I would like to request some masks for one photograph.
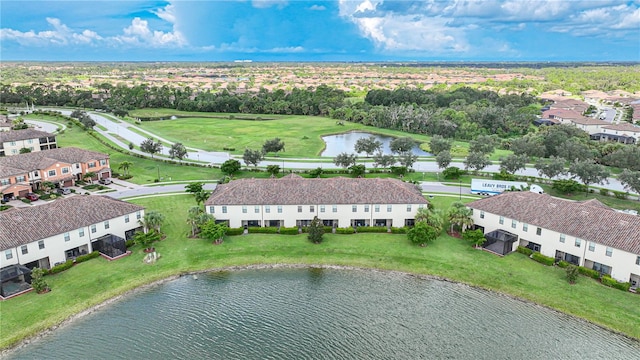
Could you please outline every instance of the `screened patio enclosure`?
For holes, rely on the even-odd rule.
[[[6,298],[22,292],[31,289],[31,270],[23,265],[15,264],[0,269],[0,280],[1,284],[0,289],[0,295],[2,298]]]
[[[111,234],[107,234],[98,238],[92,242],[92,247],[93,251],[97,251],[111,259],[115,258],[124,254],[127,252],[126,248],[125,239],[115,235]]]
[[[493,252],[501,255],[505,255],[513,251],[513,243],[518,240],[518,236],[509,232],[498,229],[485,234],[486,241],[483,245],[483,248]]]

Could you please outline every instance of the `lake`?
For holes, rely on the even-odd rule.
[[[53,332],[10,354],[9,359],[170,359],[403,359],[638,359],[640,343],[610,332],[584,321],[502,295],[460,284],[423,278],[399,273],[359,270],[317,269],[294,269],[247,270],[201,274],[197,278],[187,276],[139,291]]]
[[[381,150],[383,154],[392,154],[389,146],[391,141],[394,139],[393,137],[367,133],[365,132],[348,132],[345,133],[327,136],[323,136],[322,138],[325,143],[325,148],[321,154],[321,156],[330,157],[334,157],[343,152],[350,153],[356,153],[354,147],[357,141],[362,138],[367,138],[372,136],[382,143],[382,148]],[[422,150],[416,145],[412,150],[413,154],[420,156],[431,156],[431,154]],[[357,156],[364,157],[368,154],[362,153]]]

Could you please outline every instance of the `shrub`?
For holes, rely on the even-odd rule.
[[[531,256],[532,259],[538,262],[548,266],[552,266],[555,262],[554,258],[543,255],[537,252],[534,252]]]
[[[383,226],[360,226],[356,228],[356,232],[359,233],[385,233],[387,232],[387,228]]]
[[[290,228],[285,227],[281,227],[280,230],[280,234],[283,235],[297,235],[299,234],[299,230],[298,227],[288,227]]]
[[[516,251],[519,253],[523,254],[527,256],[531,256],[534,252],[534,251],[528,248],[522,246],[518,246]]]
[[[605,188],[602,188],[598,191],[600,191],[600,195],[607,196],[609,196],[609,190]]]
[[[353,234],[355,233],[355,229],[352,227],[349,227],[345,228],[336,228],[336,233],[339,234]]]
[[[240,227],[241,228],[228,228],[226,234],[228,236],[233,236],[242,235],[244,232],[244,228]]]
[[[78,263],[84,262],[86,261],[100,256],[100,252],[96,251],[91,252],[91,253],[79,256],[75,259],[75,262]]]
[[[575,284],[579,274],[577,266],[576,266],[572,264],[568,264],[566,268],[566,275],[567,279],[570,284]]]
[[[24,198],[22,199],[21,200],[21,201],[27,204],[29,204],[32,202],[28,199]]]
[[[568,268],[570,266],[575,266],[566,261],[562,260],[557,263],[557,265],[561,268]],[[576,273],[578,273],[578,269],[576,267]]]
[[[74,262],[71,260],[67,260],[67,261],[61,264],[55,266],[50,269],[48,273],[52,275],[66,270],[70,268],[74,265]]]
[[[601,279],[602,284],[611,287],[621,290],[625,291],[629,291],[630,286],[630,282],[619,282],[612,278],[608,275],[604,275]]]
[[[34,268],[31,273],[32,279],[31,284],[34,289],[39,293],[40,293],[50,289],[46,281],[43,277],[46,271],[40,268]]]
[[[590,277],[597,280],[601,276],[599,272],[595,270],[580,266],[578,269],[579,273],[586,276]]]
[[[278,228],[276,227],[249,227],[248,229],[248,233],[253,233],[272,234],[276,234],[278,230]]]
[[[129,248],[135,245],[135,241],[132,237],[131,239],[125,241],[125,244],[126,248]]]
[[[613,191],[615,198],[619,199],[623,199],[623,200],[628,198],[629,193],[628,192],[614,191]]]

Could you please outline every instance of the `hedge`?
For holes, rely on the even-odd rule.
[[[92,252],[84,255],[78,256],[75,260],[76,263],[80,263],[86,261],[100,256],[100,254],[98,251],[94,251]]]
[[[619,282],[612,278],[608,275],[604,275],[601,279],[602,284],[611,287],[621,290],[625,291],[629,291],[630,287],[630,283],[628,282]]]
[[[278,230],[278,228],[276,227],[249,227],[248,229],[248,233],[253,233],[272,234],[276,234]]]
[[[281,227],[280,230],[280,234],[285,235],[295,235],[299,234],[299,230],[298,227]]]
[[[408,230],[408,227],[391,227],[391,233],[394,234],[406,234]]]
[[[536,261],[545,265],[551,266],[555,263],[555,259],[544,255],[540,254],[542,253],[534,252],[531,256],[532,259]]]
[[[231,236],[241,235],[244,234],[244,228],[240,227],[241,228],[228,228],[226,232],[226,235]]]
[[[595,270],[580,266],[579,268],[578,266],[578,270],[580,274],[590,277],[597,280],[601,276],[599,272]]]
[[[48,273],[51,275],[56,274],[60,272],[64,271],[72,267],[74,264],[73,260],[67,260],[67,261],[61,264],[55,266],[50,269]]]
[[[387,228],[383,226],[360,226],[356,228],[356,232],[359,233],[385,233],[387,232]]]
[[[352,227],[349,227],[345,228],[336,228],[336,233],[339,234],[353,234],[355,233],[355,229]]]
[[[527,256],[531,256],[534,252],[534,251],[528,248],[522,246],[518,246],[516,251],[519,253],[523,254]]]
[[[562,260],[557,263],[557,265],[561,268],[567,268],[570,264],[569,262]]]

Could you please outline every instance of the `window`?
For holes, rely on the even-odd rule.
[[[10,184],[10,180],[8,179],[1,179],[0,182],[1,185],[8,185]]]
[[[45,244],[43,240],[39,240],[41,241],[38,241],[38,245],[39,249],[43,249],[45,248]]]
[[[606,250],[605,255],[609,257],[613,256],[612,255],[612,251],[614,250],[610,247],[607,247]]]
[[[369,205],[367,204],[365,205],[364,206],[364,211],[368,213],[370,209]]]
[[[282,207],[280,204],[277,208],[277,212],[280,213],[282,213]]]
[[[80,228],[78,231],[79,237],[84,237],[85,233],[84,232],[84,228]]]
[[[142,212],[138,211],[136,213],[136,218],[137,220],[141,219],[141,213]]]
[[[33,143],[33,139],[28,139],[27,142],[28,144],[32,144]]]
[[[265,207],[265,213],[270,213],[270,207],[271,206],[267,205]]]
[[[511,227],[515,229],[517,226],[517,222],[516,220],[512,220]]]
[[[527,223],[523,223],[522,230],[525,232],[529,231],[528,230],[528,225]]]
[[[105,164],[106,166],[106,161],[107,163],[106,159],[102,159],[101,161],[100,159],[100,165],[104,166]]]
[[[128,214],[124,216],[124,219],[125,223],[129,223],[130,219],[129,220],[129,216]]]
[[[95,224],[93,225],[91,225],[91,233],[96,233],[97,229]]]
[[[536,230],[536,235],[540,236],[542,232],[542,229],[538,227]]]
[[[56,170],[54,169],[48,171],[48,176],[56,176]]]
[[[337,212],[337,205],[333,205],[332,208],[332,212],[335,213]]]
[[[310,213],[314,213],[315,211],[315,206],[311,205],[310,205],[309,209]]]
[[[392,212],[392,205],[387,205],[387,212]]]
[[[89,163],[88,164],[88,168],[92,168],[96,167],[96,164],[93,162]]]
[[[6,249],[5,254],[6,260],[9,260],[13,258],[12,251],[11,249],[7,250]]]
[[[110,228],[109,221],[107,220],[108,221],[104,221],[104,226],[105,230]]]
[[[412,208],[411,204],[408,204],[406,208],[407,213],[408,212],[411,212],[411,208]]]
[[[484,211],[481,211],[480,214],[480,218],[483,219],[484,219],[485,215]]]
[[[26,181],[26,180],[25,176],[21,175],[22,176],[16,176],[16,181],[18,182],[22,182]]]
[[[18,154],[18,150],[16,149],[12,149],[12,154]]]
[[[298,213],[302,213],[302,206],[298,206]]]
[[[499,218],[499,224],[503,225],[504,223],[504,218],[505,217],[501,216]]]
[[[225,214],[227,213],[227,206],[222,206],[222,213]]]
[[[260,208],[259,206],[255,206],[254,209],[254,213],[260,213]]]
[[[575,240],[575,247],[580,247],[581,245],[581,239],[577,238]]]
[[[242,213],[245,213],[246,215],[247,211],[247,206],[242,206]]]
[[[65,167],[61,169],[62,174],[68,174],[69,172],[69,168],[67,167]]]
[[[376,212],[380,212],[380,205],[375,205],[374,207],[374,211]]]
[[[22,247],[21,245],[21,252],[23,255],[28,254],[28,249],[27,245],[23,245]]]
[[[357,205],[352,205],[352,212],[357,212]]]
[[[69,232],[65,232],[67,233],[64,233],[64,241],[66,242],[70,241],[70,236]]]
[[[424,204],[419,204],[418,208],[420,209],[424,208]]]
[[[636,260],[636,265],[640,265],[640,256],[638,256]]]
[[[565,238],[567,237],[563,234],[561,234],[559,238],[559,240],[561,243],[565,243]]]
[[[16,142],[15,141],[11,141],[10,144],[11,146],[15,146],[16,144]]]
[[[323,213],[325,212],[325,205],[320,205],[320,212]]]

